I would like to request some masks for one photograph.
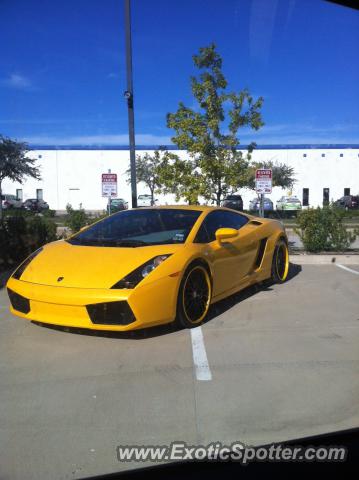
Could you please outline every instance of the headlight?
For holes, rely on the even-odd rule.
[[[43,249],[43,247],[41,247],[41,248],[32,253],[15,271],[12,276],[14,278],[19,280],[21,276],[27,267],[30,263]]]
[[[172,254],[166,254],[164,255],[160,255],[153,258],[139,267],[137,268],[114,285],[110,288],[115,289],[132,289],[136,287],[138,283],[139,283],[157,267]]]

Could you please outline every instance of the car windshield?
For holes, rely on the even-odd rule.
[[[138,247],[151,245],[170,244],[179,244],[184,243],[202,211],[175,209],[146,209],[144,210],[132,210],[120,212],[97,223],[95,225],[67,240],[71,244],[75,245],[117,247]]]

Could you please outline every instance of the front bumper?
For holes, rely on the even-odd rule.
[[[167,276],[148,284],[131,289],[110,289],[72,288],[36,284],[10,278],[7,284],[7,289],[28,300],[30,305],[28,313],[19,311],[16,303],[10,307],[11,313],[26,319],[62,326],[98,330],[125,331],[138,329],[168,323],[174,320],[176,313],[176,307],[179,278]],[[88,307],[113,302],[123,302],[128,304],[129,310],[132,314],[131,322],[127,324],[112,324],[96,323],[92,313],[95,308]]]

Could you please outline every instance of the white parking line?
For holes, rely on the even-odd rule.
[[[342,269],[350,272],[354,274],[359,275],[359,272],[343,265],[339,264],[336,263],[335,265],[340,268],[342,268]]]
[[[190,330],[192,346],[193,360],[195,368],[196,376],[197,380],[202,381],[209,381],[212,379],[212,375],[209,366],[201,327],[197,327]]]

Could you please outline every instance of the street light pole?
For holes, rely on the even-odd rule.
[[[127,99],[128,111],[129,136],[130,156],[131,186],[132,208],[137,208],[137,196],[136,173],[135,139],[134,120],[134,110],[133,89],[132,66],[132,53],[131,30],[131,19],[130,0],[124,0],[125,14],[126,49],[126,60],[127,82],[127,89],[124,93],[125,98]]]

